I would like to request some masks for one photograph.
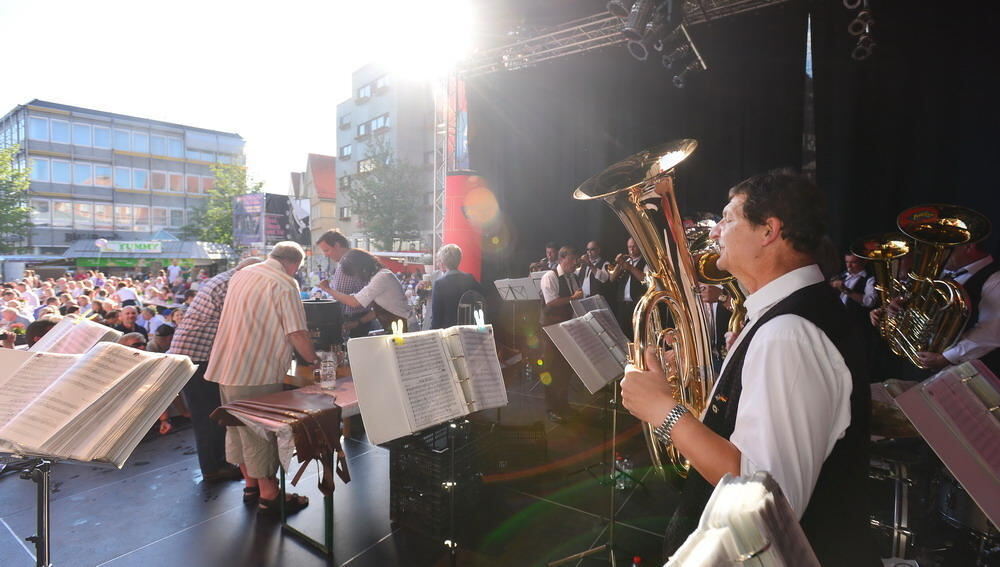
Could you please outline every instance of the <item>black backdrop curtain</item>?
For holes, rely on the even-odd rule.
[[[798,166],[801,160],[806,16],[805,4],[787,4],[697,27],[693,33],[711,71],[694,75],[683,90],[671,86],[672,75],[655,61],[639,62],[631,58],[622,46],[543,63],[534,68],[479,77],[468,81],[471,167],[484,176],[497,196],[505,222],[495,246],[486,235],[483,280],[526,275],[528,264],[544,255],[544,243],[550,240],[582,248],[589,239],[601,240],[608,258],[623,250],[626,232],[604,203],[574,201],[570,196],[577,185],[612,163],[646,147],[676,138],[698,138],[701,147],[678,171],[679,200],[682,211],[721,211],[729,187],[751,174],[781,166]]]
[[[849,58],[855,39],[845,31],[854,14],[837,1],[817,0],[812,3],[815,104],[818,184],[832,197],[835,242],[844,245],[866,233],[895,229],[895,215],[908,206],[931,202],[944,202],[970,206],[996,220],[998,206],[997,165],[1000,161],[1000,106],[998,102],[998,74],[994,51],[1000,23],[999,11],[992,3],[879,0],[870,0],[875,19],[874,36],[878,44],[871,58],[860,63]]]

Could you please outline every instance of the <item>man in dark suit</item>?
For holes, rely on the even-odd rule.
[[[431,299],[431,329],[438,329],[448,328],[457,324],[457,312],[460,299],[465,292],[472,291],[482,293],[480,285],[471,274],[457,270],[462,258],[461,248],[454,244],[445,244],[438,252],[438,263],[445,270],[445,274],[433,283]]]

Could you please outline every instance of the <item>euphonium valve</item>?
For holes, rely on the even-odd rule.
[[[631,361],[638,369],[645,369],[644,353],[647,348],[655,348],[662,362],[665,349],[673,349],[675,365],[663,367],[670,373],[666,378],[674,384],[676,398],[698,416],[707,404],[714,380],[709,333],[698,289],[699,281],[676,202],[673,169],[695,150],[696,140],[685,139],[649,148],[615,164],[583,183],[574,193],[574,198],[582,200],[603,199],[622,221],[640,250],[650,270],[646,278],[648,290],[637,304],[633,316],[634,342],[631,346]],[[654,468],[664,476],[668,459],[680,476],[686,476],[687,463],[674,447],[663,445],[652,432],[656,425],[642,424]],[[668,310],[674,327],[666,327],[661,314],[661,306]]]

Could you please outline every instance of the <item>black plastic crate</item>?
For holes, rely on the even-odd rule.
[[[492,482],[498,482],[508,479],[516,479],[518,472],[529,470],[543,465],[548,462],[547,439],[544,423],[537,422],[527,425],[508,425],[492,424],[481,443],[482,449],[480,470]]]

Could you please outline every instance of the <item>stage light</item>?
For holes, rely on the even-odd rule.
[[[871,36],[866,34],[859,37],[858,42],[851,54],[852,58],[859,61],[864,60],[871,56],[874,48],[876,44]]]
[[[655,0],[637,0],[633,5],[627,17],[625,25],[622,31],[623,35],[629,40],[638,41],[642,38],[643,34],[656,6]]]
[[[859,61],[864,60],[870,57],[876,44],[872,36],[872,29],[874,22],[874,18],[872,12],[869,7],[868,0],[859,0],[856,2],[849,2],[845,0],[844,4],[849,9],[860,8],[855,17],[849,24],[847,30],[850,35],[856,36],[858,40],[851,54],[852,58]]]
[[[672,80],[673,85],[677,88],[685,88],[687,77],[690,73],[701,69],[701,63],[696,59],[688,63],[681,72],[674,76]]]
[[[611,15],[621,18],[625,17],[629,14],[632,3],[630,0],[612,0],[607,3],[607,9]]]
[[[674,49],[670,52],[663,55],[661,60],[664,67],[669,70],[679,66],[691,55],[691,47],[689,44],[685,43]]]

